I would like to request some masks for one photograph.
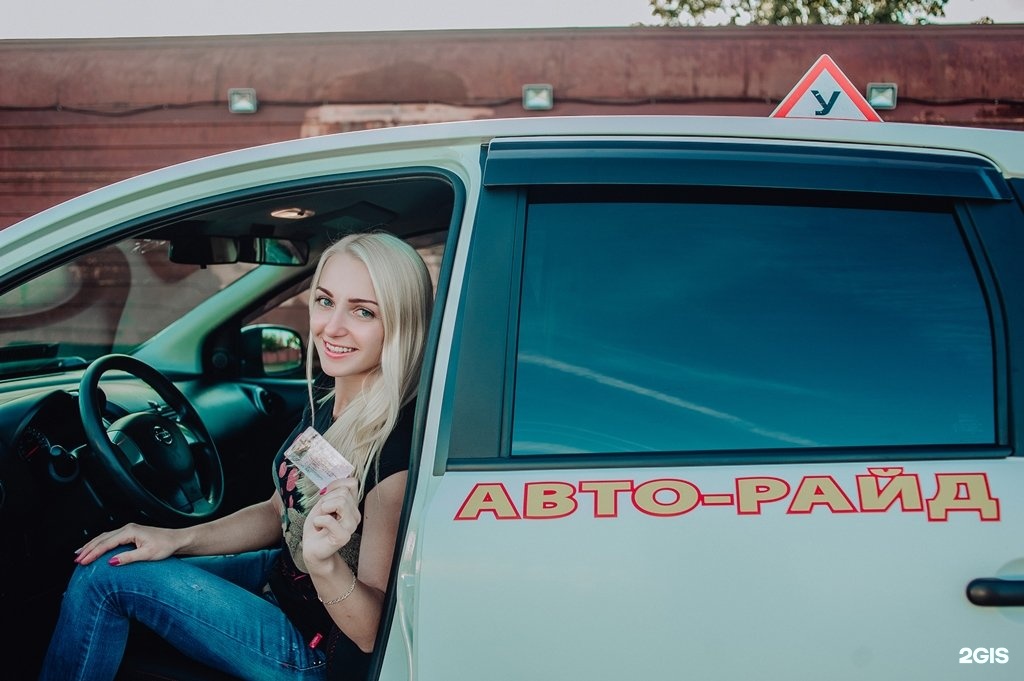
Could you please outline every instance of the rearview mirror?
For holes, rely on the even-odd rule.
[[[297,266],[306,264],[308,257],[308,244],[278,237],[262,237],[188,236],[172,239],[169,248],[169,259],[174,263],[200,265],[227,264],[239,262],[247,263]]]

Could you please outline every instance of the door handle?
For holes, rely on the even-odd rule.
[[[996,578],[979,578],[973,580],[967,585],[966,594],[969,601],[975,605],[992,607],[1007,606],[1024,606],[1024,580],[1011,580]]]

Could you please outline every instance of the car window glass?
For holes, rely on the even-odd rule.
[[[986,304],[954,216],[949,213],[850,207],[660,203],[542,203],[529,206],[513,407],[512,455],[593,452],[743,450],[749,449],[994,443],[995,435],[992,340]]]
[[[173,263],[168,260],[168,243],[161,240],[132,238],[86,254],[0,296],[0,360],[13,359],[19,361],[77,357],[88,360],[113,352],[128,352],[180,317],[214,293],[224,288],[252,269],[253,265],[237,263],[203,267]]]

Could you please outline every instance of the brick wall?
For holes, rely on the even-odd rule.
[[[899,84],[899,107],[881,113],[886,120],[1024,129],[1024,80],[1018,75],[1024,59],[1024,25],[954,26],[749,27],[495,30],[125,39],[36,40],[0,41],[0,228],[86,191],[166,165],[242,147],[329,132],[445,119],[537,115],[521,109],[521,85],[540,81],[554,85],[554,115],[653,114],[768,115],[818,56],[827,52],[859,88],[872,81],[893,81]],[[260,102],[257,114],[238,115],[227,112],[226,94],[229,87],[254,87]]]

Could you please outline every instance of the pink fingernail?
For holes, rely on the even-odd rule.
[[[324,495],[327,491],[327,490],[326,486],[325,488],[322,488],[319,492],[320,495]]]
[[[112,566],[119,566],[120,564],[120,560],[118,556],[114,556],[108,560],[108,564]]]

